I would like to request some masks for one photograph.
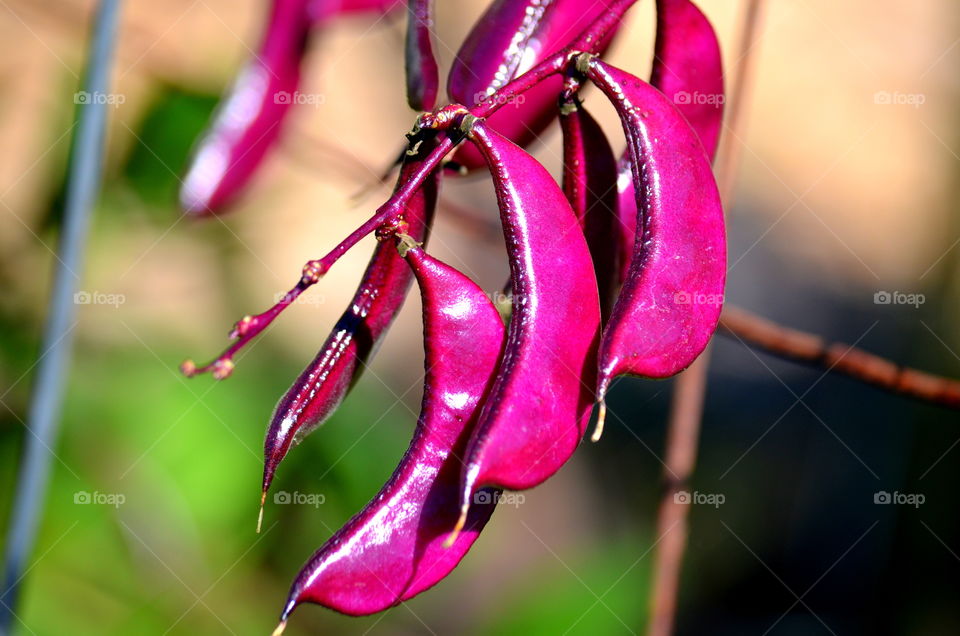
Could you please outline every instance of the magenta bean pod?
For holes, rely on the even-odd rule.
[[[599,288],[602,322],[606,323],[615,301],[620,286],[618,252],[610,244],[610,237],[618,235],[620,231],[618,214],[617,163],[609,143],[602,129],[588,112],[579,103],[571,102],[562,106],[560,120],[563,137],[563,190],[575,213],[581,222],[592,258]]]
[[[422,293],[426,373],[421,412],[413,439],[393,476],[369,504],[320,548],[296,577],[280,621],[282,626],[295,606],[305,602],[316,603],[349,615],[365,615],[384,610],[416,595],[442,580],[463,558],[494,510],[497,493],[488,492],[484,502],[474,505],[463,531],[449,549],[442,546],[447,533],[457,519],[461,460],[480,411],[481,401],[490,388],[503,346],[505,328],[496,309],[481,289],[464,275],[413,246],[406,257],[417,278]]]
[[[473,494],[481,487],[490,486],[519,490],[534,487],[556,472],[569,459],[585,432],[594,399],[595,353],[599,336],[600,314],[598,292],[590,254],[579,223],[559,186],[536,159],[477,119],[469,135],[488,163],[496,190],[509,258],[513,288],[513,308],[503,360],[467,452],[461,483],[461,514],[466,514]]]
[[[654,58],[651,75],[651,84],[663,93],[674,103],[696,132],[710,160],[715,157],[722,123],[725,100],[724,81],[720,47],[713,28],[701,11],[689,0],[657,0],[657,32]],[[622,232],[620,233],[621,269],[621,281],[625,280],[631,260],[625,256],[631,254],[636,234],[636,199],[629,159],[625,154],[620,163],[619,196]]]
[[[185,175],[180,193],[180,205],[187,214],[202,215],[217,213],[243,190],[269,150],[277,140],[287,113],[297,99],[302,63],[312,27],[334,16],[363,11],[386,10],[390,3],[385,0],[274,0],[263,40],[253,59],[245,65],[224,97],[207,131],[198,143]]]
[[[670,99],[696,132],[710,160],[715,156],[722,123],[725,98],[723,69],[719,44],[711,24],[691,0],[657,0],[657,31],[655,54],[650,83]]]
[[[655,378],[669,377],[685,368],[701,353],[716,328],[722,304],[725,278],[726,252],[723,211],[708,157],[693,130],[675,106],[664,95],[644,81],[595,59],[587,64],[586,74],[614,104],[624,127],[636,191],[644,195],[637,200],[639,234],[636,240],[628,276],[604,333],[599,355],[598,396],[602,399],[613,377],[624,374]]]
[[[612,0],[494,0],[463,42],[451,67],[447,83],[447,92],[452,101],[471,107],[551,55],[563,49],[587,27],[607,10]],[[488,119],[488,126],[521,146],[526,146],[538,136],[556,116],[556,100],[562,89],[562,77],[553,76],[505,104]],[[464,143],[454,156],[457,163],[468,169],[475,169],[483,165],[483,158],[473,146]],[[612,31],[596,48],[596,52],[605,51],[612,38]]]
[[[439,70],[433,51],[431,39],[431,32],[433,25],[431,0],[408,0],[408,23],[405,46],[405,62],[407,97],[410,108],[421,111],[434,109],[438,92],[439,78]]]
[[[290,448],[323,423],[339,405],[364,368],[368,357],[377,346],[399,311],[412,281],[412,273],[390,240],[378,244],[351,303],[339,320],[317,355],[279,402],[273,414],[264,445],[263,493],[265,497],[277,467]],[[436,171],[413,196],[404,208],[404,218],[414,239],[421,242],[426,240],[436,202],[439,184],[439,171]],[[403,182],[416,167],[413,162],[402,167],[399,184]]]

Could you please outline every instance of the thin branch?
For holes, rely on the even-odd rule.
[[[656,536],[662,537],[656,548],[650,604],[649,636],[668,636],[673,633],[678,599],[681,573],[689,529],[689,503],[677,497],[687,486],[695,468],[711,351],[710,345],[690,367],[679,375],[675,383],[668,423],[664,469],[665,485],[658,511]],[[760,22],[760,0],[748,0],[739,42],[735,81],[730,93],[730,107],[727,112],[727,127],[730,132],[721,136],[720,158],[715,169],[718,184],[725,211],[732,206],[735,177],[739,163],[739,137],[748,89],[752,77],[754,42]]]
[[[699,437],[706,387],[710,353],[708,349],[685,371],[677,378],[674,388],[667,431],[666,456],[664,463],[664,487],[658,510],[656,536],[661,537],[655,552],[651,601],[651,612],[648,632],[649,636],[667,636],[673,632],[682,566],[688,533],[689,502],[682,500],[679,493],[687,488],[696,463]]]
[[[854,347],[841,343],[829,343],[820,336],[786,327],[737,307],[725,306],[720,323],[721,332],[731,335],[745,343],[787,359],[823,367],[832,372],[842,374],[889,391],[955,409],[960,409],[960,381],[938,376],[904,366]]]
[[[452,135],[467,117],[479,118],[488,117],[517,96],[531,89],[547,78],[562,72],[576,62],[581,53],[594,53],[608,32],[615,27],[637,0],[614,0],[608,11],[603,13],[576,38],[571,45],[547,58],[522,75],[514,79],[471,109],[458,104],[451,104],[420,116],[407,137],[415,145],[405,154],[415,170],[403,176],[390,198],[365,222],[345,238],[323,257],[306,263],[299,280],[284,296],[282,300],[260,314],[245,317],[236,323],[229,337],[237,341],[211,362],[198,367],[192,360],[185,360],[179,368],[188,377],[209,371],[217,379],[227,378],[234,369],[233,356],[260,333],[306,290],[317,283],[342,256],[364,238],[379,229],[395,227],[402,218],[403,207],[461,140],[463,135]],[[430,152],[421,159],[412,159],[424,139],[417,136],[444,133],[437,137]]]
[[[77,94],[79,124],[72,152],[64,217],[58,253],[58,261],[42,343],[41,354],[27,417],[27,430],[6,546],[3,589],[0,599],[0,633],[11,633],[18,591],[35,538],[42,511],[60,414],[72,343],[71,333],[75,324],[76,308],[74,297],[78,287],[91,210],[96,200],[101,175],[108,104],[109,71],[115,46],[120,0],[102,0],[96,15],[83,91]]]

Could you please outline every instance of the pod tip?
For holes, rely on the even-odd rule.
[[[267,492],[263,489],[260,505],[257,524],[256,532],[259,534],[261,531],[262,524],[264,513],[264,509]]]
[[[449,549],[454,544],[463,528],[464,528],[469,510],[469,504],[465,503],[461,508],[460,515],[454,528],[443,543],[444,549]]]
[[[601,439],[603,432],[607,408],[606,406],[605,397],[601,396],[599,400],[599,404],[598,419],[591,437],[591,441],[595,443]]]
[[[286,620],[282,620],[273,631],[271,636],[281,636],[284,631],[286,627],[287,622]]]

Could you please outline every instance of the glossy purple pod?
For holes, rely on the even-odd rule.
[[[588,64],[587,75],[613,103],[623,123],[638,198],[638,233],[628,276],[603,335],[599,356],[598,396],[602,399],[614,377],[624,374],[655,378],[668,377],[686,368],[703,350],[716,328],[722,306],[726,266],[726,250],[723,211],[709,160],[693,129],[670,101],[646,82],[594,58]]]
[[[722,123],[725,100],[723,69],[720,48],[714,29],[704,14],[689,0],[657,0],[657,35],[650,83],[670,99],[696,132],[711,162],[716,152]]]
[[[592,258],[599,290],[602,324],[608,319],[619,290],[619,251],[611,246],[611,237],[617,236],[620,230],[618,214],[617,163],[610,145],[601,127],[580,104],[572,102],[561,107],[560,121],[563,138],[563,190],[574,212],[580,220]]]
[[[503,360],[468,449],[462,475],[461,512],[467,512],[473,493],[486,485],[516,490],[534,487],[556,472],[572,455],[587,427],[594,399],[595,354],[599,339],[600,313],[597,286],[590,254],[578,221],[563,193],[546,169],[526,152],[477,119],[469,135],[488,163],[496,190],[509,258],[513,289],[512,312]]]
[[[406,256],[422,290],[426,373],[421,412],[413,439],[396,471],[377,496],[316,552],[294,581],[281,620],[285,621],[298,603],[316,603],[349,615],[365,615],[384,610],[416,595],[442,580],[463,558],[494,510],[498,493],[488,491],[471,510],[465,528],[449,548],[444,548],[444,539],[457,518],[461,460],[480,411],[479,405],[491,386],[503,346],[505,328],[493,304],[476,284],[458,271],[425,254],[420,248],[411,248]]]
[[[439,71],[432,44],[431,35],[433,24],[431,0],[407,0],[408,21],[405,45],[405,64],[407,99],[411,108],[418,111],[431,110],[435,107],[439,83]]]
[[[412,273],[390,240],[378,244],[350,305],[340,318],[315,358],[281,399],[274,411],[264,444],[263,494],[267,493],[277,467],[292,446],[318,427],[335,411],[365,367],[368,358],[376,348],[400,309],[412,282]],[[404,208],[404,218],[414,239],[421,242],[426,240],[436,203],[439,185],[439,171],[436,171],[411,198]],[[416,168],[416,164],[408,163],[401,170],[399,183],[403,183]]]
[[[205,215],[218,212],[240,193],[280,134],[284,119],[291,106],[298,101],[301,66],[312,27],[332,17],[354,12],[385,10],[390,4],[384,0],[273,0],[264,38],[253,59],[245,65],[222,100],[211,123],[196,147],[184,178],[180,193],[180,205],[185,212],[192,215]]]
[[[710,160],[715,157],[722,125],[725,97],[723,70],[720,47],[713,27],[701,11],[689,0],[657,0],[657,32],[654,58],[651,75],[651,84],[667,96],[674,103],[696,132]],[[628,255],[632,252],[636,231],[636,199],[629,159],[625,155],[620,164],[620,210],[622,231],[620,235],[621,254]],[[630,258],[621,258],[621,280],[625,280],[629,266]]]
[[[563,49],[606,10],[613,0],[494,0],[469,33],[457,54],[448,75],[447,92],[452,101],[471,107],[551,55]],[[511,100],[488,118],[488,126],[521,146],[527,146],[556,118],[556,100],[562,89],[562,79],[559,75],[548,78],[536,87]],[[454,157],[457,163],[471,170],[483,165],[483,158],[471,144],[463,144]],[[612,33],[602,41],[597,53],[606,50],[612,38]]]

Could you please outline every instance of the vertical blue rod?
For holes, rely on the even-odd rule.
[[[71,331],[76,319],[74,296],[78,289],[91,213],[97,198],[101,178],[107,117],[109,74],[115,47],[120,0],[101,0],[95,18],[83,90],[74,101],[78,104],[78,126],[71,155],[64,214],[58,249],[59,260],[52,288],[40,355],[27,415],[27,429],[6,544],[2,593],[0,597],[0,634],[10,634],[16,619],[15,608],[27,561],[31,555],[44,503],[61,410],[72,345]]]

